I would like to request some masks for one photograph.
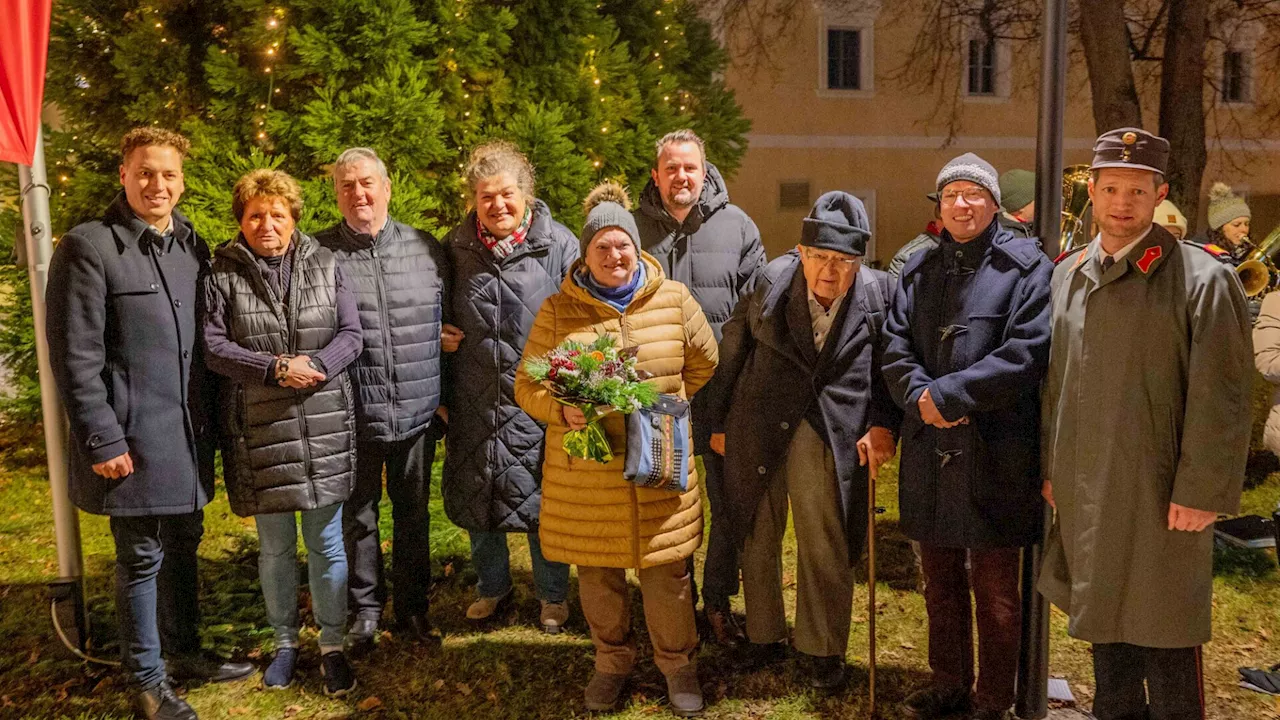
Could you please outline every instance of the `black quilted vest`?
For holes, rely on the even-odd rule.
[[[355,463],[354,406],[349,378],[345,371],[314,389],[300,390],[258,383],[243,383],[225,378],[220,400],[222,406],[224,470],[231,507],[240,516],[316,509],[347,500],[353,487]],[[284,299],[269,287],[251,250],[240,238],[217,249],[212,266],[213,286],[224,296],[230,317],[227,324],[230,339],[251,351],[271,355],[312,355],[333,340],[337,327],[334,255],[300,232],[294,238],[292,277]]]

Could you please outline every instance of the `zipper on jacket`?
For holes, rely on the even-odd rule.
[[[373,260],[375,284],[378,297],[378,308],[386,358],[385,365],[390,404],[389,411],[389,419],[393,439],[398,437],[397,406],[397,397],[394,367],[394,351],[391,340],[389,317],[382,275],[382,270],[375,239],[375,245],[371,250]]]
[[[642,568],[640,548],[640,537],[641,533],[638,494],[635,484],[628,483],[629,487],[631,504],[633,529],[631,537],[634,567],[638,571]],[[625,310],[619,313],[620,331],[620,349],[628,347],[626,315]]]
[[[299,273],[305,271],[296,252],[293,259],[294,265],[291,272],[290,287],[286,289],[290,301],[286,307],[288,348],[291,355],[296,355],[298,351],[298,332],[297,325],[299,314],[298,304],[300,300]],[[310,451],[310,439],[305,407],[306,399],[300,390],[294,389],[292,394],[301,401],[296,403],[304,458],[304,476],[312,509],[316,508],[318,501],[315,485],[312,476],[312,459]]]
[[[495,333],[493,348],[494,367],[497,373],[498,391],[495,396],[494,403],[495,422],[494,431],[495,436],[499,426],[497,420],[502,417],[501,408],[503,397],[503,373],[500,367],[501,319],[502,285],[502,268],[501,261],[495,263],[497,286],[495,309],[495,323],[494,327]],[[489,455],[488,459],[489,467],[493,467],[494,457],[496,452],[497,442],[488,443]]]

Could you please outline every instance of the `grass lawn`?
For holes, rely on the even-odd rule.
[[[445,633],[444,649],[434,654],[384,635],[375,656],[356,665],[361,684],[354,696],[337,702],[322,695],[313,632],[304,633],[303,681],[289,690],[265,693],[254,680],[226,685],[189,687],[185,696],[204,718],[559,718],[581,716],[581,690],[592,669],[592,647],[573,592],[570,631],[555,638],[535,630],[538,606],[532,595],[527,546],[518,535],[512,541],[518,600],[510,613],[489,627],[476,629],[464,619],[475,576],[468,563],[466,535],[446,521],[436,491],[433,509],[433,552],[437,567],[432,616]],[[77,662],[54,639],[43,583],[57,574],[49,498],[38,453],[29,447],[39,436],[0,447],[0,644],[0,718],[132,718],[126,687],[114,669]],[[1214,642],[1206,648],[1209,718],[1280,718],[1280,707],[1269,698],[1236,688],[1236,667],[1280,662],[1280,595],[1280,576],[1269,553],[1220,553],[1217,565]],[[807,691],[791,663],[749,674],[714,645],[704,647],[698,661],[710,718],[865,718],[866,589],[859,578],[849,659],[855,672],[848,691],[836,698],[821,698]],[[217,651],[261,661],[272,651],[256,572],[256,538],[252,521],[233,516],[222,494],[208,507],[200,570],[205,644]],[[879,524],[879,583],[878,587],[879,695],[883,717],[898,717],[894,704],[927,677],[926,619],[908,544],[897,528],[896,466],[883,475],[878,495],[887,510]],[[104,518],[81,515],[88,602],[96,655],[114,660],[116,631],[111,590],[113,548]],[[1092,682],[1088,645],[1066,638],[1064,615],[1053,611],[1051,673],[1067,676],[1077,697],[1088,701]],[[631,698],[616,718],[666,717],[663,679],[652,663],[641,631],[642,658],[630,688]],[[1280,473],[1272,473],[1246,492],[1245,511],[1268,514],[1280,496]],[[794,540],[788,535],[785,580],[794,601]],[[633,614],[639,627],[642,615],[636,591]],[[384,538],[390,537],[389,513],[384,513]]]

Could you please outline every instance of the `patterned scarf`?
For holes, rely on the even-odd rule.
[[[503,239],[496,238],[480,221],[477,216],[477,230],[479,239],[495,256],[499,260],[503,260],[514,252],[516,248],[524,242],[531,224],[532,208],[527,206],[520,224],[512,234]]]

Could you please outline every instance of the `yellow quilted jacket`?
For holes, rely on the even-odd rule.
[[[626,439],[625,418],[615,412],[601,421],[616,457],[608,464],[568,457],[561,445],[568,428],[557,402],[525,373],[522,363],[515,380],[516,401],[528,414],[547,425],[539,530],[542,551],[547,560],[593,567],[646,568],[688,558],[702,542],[703,516],[696,470],[691,470],[687,492],[676,492],[638,487],[623,479]],[[657,261],[641,252],[647,279],[623,314],[594,297],[574,281],[574,274],[584,267],[580,259],[564,279],[560,292],[544,301],[524,349],[524,359],[543,355],[568,338],[588,342],[603,334],[619,336],[621,347],[638,346],[638,366],[652,374],[659,391],[689,397],[711,379],[717,363],[717,344],[700,308],[685,285],[666,279]]]

